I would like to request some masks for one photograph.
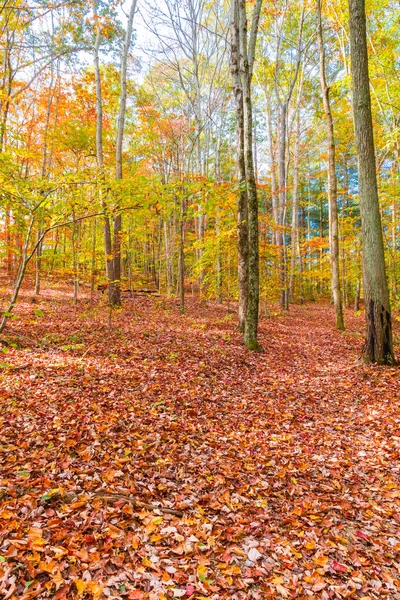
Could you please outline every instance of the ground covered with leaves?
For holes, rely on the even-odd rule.
[[[53,289],[45,292],[38,304],[30,304],[28,294],[18,309],[19,319],[10,323],[0,370],[0,598],[158,599],[181,598],[187,599],[352,598],[400,598],[400,406],[400,369],[358,366],[364,317],[347,314],[347,333],[335,332],[330,306],[293,307],[287,316],[273,315],[262,320],[260,340],[264,353],[249,353],[235,330],[236,315],[219,306],[189,301],[186,314],[182,316],[173,300],[159,298],[127,300],[123,310],[113,315],[111,329],[106,306],[82,303],[74,309],[69,296]],[[180,511],[180,516],[139,506],[140,502]]]

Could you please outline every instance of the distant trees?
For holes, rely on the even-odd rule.
[[[368,16],[368,43],[371,84],[369,116],[377,135],[372,149],[372,127],[358,124],[366,117],[365,80],[356,75],[358,60],[353,58],[354,86],[351,90],[348,13],[342,1],[277,0],[268,4],[231,0],[229,7],[221,0],[184,3],[176,0],[147,8],[139,16],[150,32],[140,56],[144,71],[136,82],[133,44],[135,3],[124,24],[114,3],[51,3],[44,0],[29,2],[5,2],[0,9],[0,258],[6,280],[20,290],[24,275],[34,275],[36,295],[41,293],[41,278],[50,274],[71,281],[73,302],[78,303],[80,289],[89,282],[93,300],[96,283],[108,282],[109,305],[120,304],[120,281],[127,287],[140,280],[178,298],[181,312],[188,308],[188,293],[238,310],[238,324],[248,348],[258,349],[258,320],[278,302],[280,310],[288,310],[292,303],[334,299],[336,326],[342,328],[344,307],[359,306],[363,295],[367,301],[368,335],[365,360],[391,363],[392,357],[389,293],[394,307],[399,305],[400,262],[399,258],[400,112],[395,100],[400,94],[398,62],[400,43],[390,0],[370,4]],[[7,322],[16,300],[5,296],[2,311]],[[364,287],[361,283],[361,225],[364,229]],[[351,93],[354,97],[356,139],[352,132]],[[384,259],[388,260],[388,284],[385,289]],[[361,164],[357,175],[356,141]],[[369,178],[376,169],[377,182]],[[379,188],[380,212],[376,204]]]

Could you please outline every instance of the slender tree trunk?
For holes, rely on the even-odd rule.
[[[216,250],[217,254],[216,261],[217,288],[217,302],[222,305],[222,284],[223,280],[222,275],[222,266],[221,243],[220,236],[221,228],[220,223],[221,219],[220,215],[220,211],[217,209],[216,221],[215,228],[216,242],[217,246]]]
[[[114,278],[114,271],[113,256],[112,239],[110,218],[104,196],[105,192],[104,169],[103,144],[103,109],[102,98],[101,77],[99,59],[99,50],[102,38],[100,25],[97,13],[97,5],[95,5],[95,12],[96,36],[94,50],[94,63],[95,75],[96,97],[96,157],[98,170],[99,186],[99,192],[104,212],[104,247],[106,270],[106,275],[108,283],[108,296],[110,301],[110,290],[113,286]]]
[[[287,276],[285,256],[285,244],[286,246],[285,234],[286,196],[286,149],[287,127],[287,113],[288,105],[283,101],[279,115],[278,153],[278,172],[279,192],[278,215],[278,221],[277,242],[279,258],[280,299],[280,306],[282,310],[287,310],[288,306],[287,299]]]
[[[179,226],[179,248],[178,271],[178,284],[179,288],[180,310],[183,315],[185,308],[185,290],[184,285],[185,281],[185,267],[184,244],[184,235],[185,213],[185,201],[182,196],[181,205],[181,216]]]
[[[73,273],[73,286],[74,290],[73,301],[74,306],[76,306],[78,301],[79,282],[78,261],[78,252],[77,229],[77,224],[75,220],[75,215],[72,216],[74,221],[72,227],[72,251]]]
[[[360,300],[361,286],[361,282],[359,279],[357,283],[355,298],[354,303],[354,311],[355,313],[359,311],[360,307]]]
[[[131,42],[133,26],[133,20],[136,8],[137,0],[132,0],[128,20],[121,57],[120,78],[120,103],[116,147],[116,179],[121,181],[123,176],[122,165],[122,154],[126,112],[127,90],[127,67],[128,55]],[[120,305],[121,301],[120,280],[121,282],[121,245],[122,223],[122,216],[117,205],[114,219],[113,258],[113,283],[109,290],[110,294],[110,303],[114,306]]]
[[[340,330],[344,330],[344,325],[340,279],[339,248],[339,226],[337,196],[336,162],[335,155],[336,150],[335,145],[334,131],[332,114],[330,105],[329,90],[326,79],[325,60],[325,51],[323,37],[321,10],[321,0],[317,0],[316,4],[317,8],[317,34],[319,50],[320,81],[322,93],[325,116],[327,125],[328,143],[328,189],[329,223],[330,233],[329,237],[331,266],[331,280],[332,292],[336,318],[336,328]]]
[[[300,135],[300,111],[298,106],[296,118],[296,135],[294,153],[294,166],[293,189],[292,218],[291,245],[291,263],[290,270],[289,293],[290,300],[293,302],[294,298],[294,287],[296,267],[298,252],[299,224],[299,192],[298,194],[299,186],[299,157]]]
[[[245,0],[238,0],[239,11],[240,66],[243,94],[244,116],[244,150],[248,213],[248,301],[245,322],[244,341],[247,347],[252,350],[259,350],[259,345],[257,339],[259,311],[259,248],[258,215],[258,199],[254,168],[253,147],[253,126],[251,92],[251,79],[252,67],[250,55],[247,39],[247,21]],[[259,11],[262,3],[258,2]]]
[[[39,295],[41,290],[41,277],[42,255],[42,243],[39,243],[36,252],[35,278],[35,292],[34,290],[35,295]],[[38,241],[41,237],[42,233],[42,229],[39,227],[37,235]]]
[[[246,184],[245,155],[244,134],[244,115],[242,82],[240,76],[240,49],[239,26],[239,13],[238,0],[232,0],[231,7],[231,69],[236,112],[238,181],[239,185],[237,212],[238,258],[238,274],[239,312],[238,329],[244,333],[248,301],[248,286],[249,274],[248,255],[249,251],[248,242],[248,214]]]
[[[363,356],[365,362],[389,365],[394,365],[391,311],[385,268],[383,238],[378,193],[369,82],[365,6],[364,0],[349,0],[349,15],[353,92],[353,104],[355,135],[358,158],[359,191],[363,241],[363,277],[367,332]]]
[[[274,134],[272,122],[271,108],[268,104],[267,109],[267,120],[268,140],[269,152],[270,156],[271,174],[271,187],[272,213],[274,225],[273,238],[273,243],[277,244],[278,209],[277,189],[276,176],[276,160],[274,144]]]
[[[97,221],[96,217],[93,222],[92,236],[91,267],[90,293],[91,302],[93,299],[95,287],[95,283],[96,263],[96,243]]]

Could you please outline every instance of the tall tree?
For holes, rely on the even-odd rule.
[[[237,148],[238,186],[239,186],[237,206],[237,217],[238,223],[237,227],[238,245],[238,283],[239,305],[239,314],[238,329],[244,333],[246,315],[248,302],[248,280],[249,276],[248,271],[248,213],[246,183],[244,128],[243,90],[240,75],[240,55],[239,20],[238,3],[236,0],[232,0],[231,7],[231,68],[235,105],[237,138],[236,142]]]
[[[246,6],[245,0],[232,0],[231,11],[231,61],[233,82],[235,93],[238,136],[238,151],[239,183],[240,187],[238,208],[239,222],[239,278],[243,278],[239,285],[240,294],[239,299],[241,318],[245,313],[244,322],[244,341],[248,348],[254,350],[260,349],[257,339],[258,327],[259,297],[259,253],[258,230],[258,201],[254,167],[253,128],[251,86],[257,37],[262,0],[257,0],[254,8],[252,17],[250,34],[248,37]],[[243,221],[247,222],[247,236],[245,225]],[[244,274],[247,279],[247,286],[244,278]],[[239,326],[243,325],[240,321]]]
[[[106,260],[106,273],[108,281],[108,298],[111,306],[118,306],[121,302],[120,282],[121,276],[121,249],[122,217],[118,203],[114,210],[114,216],[112,220],[103,197],[104,219],[104,245]],[[119,112],[117,126],[116,153],[116,168],[115,177],[117,181],[122,180],[123,172],[123,158],[122,154],[126,113],[127,93],[127,67],[129,50],[131,42],[133,26],[133,20],[138,0],[132,0],[128,17],[127,25],[121,52]],[[96,156],[100,182],[104,182],[103,122],[103,106],[99,57],[99,52],[102,39],[101,27],[97,4],[95,4],[94,11],[96,34],[94,48],[94,60],[96,95]],[[100,194],[105,193],[100,185]]]
[[[117,129],[116,152],[116,180],[122,180],[123,176],[123,168],[122,154],[126,114],[127,92],[127,71],[128,55],[131,43],[133,27],[133,20],[136,9],[137,0],[132,0],[128,17],[127,25],[121,55],[120,78],[120,103]],[[114,234],[113,261],[113,278],[112,295],[110,295],[110,303],[113,305],[119,305],[121,301],[120,283],[121,277],[121,245],[122,223],[122,216],[119,205],[117,206],[114,221]]]
[[[391,312],[388,288],[386,276],[383,240],[376,172],[376,165],[369,80],[366,28],[365,0],[349,0],[349,14],[354,123],[358,162],[359,189],[363,242],[363,276],[367,331],[363,357],[366,363],[374,362],[387,365],[394,365]]]
[[[327,83],[326,72],[326,64],[321,11],[321,0],[317,0],[316,4],[317,18],[317,34],[319,53],[320,82],[327,128],[328,146],[328,195],[329,217],[329,236],[331,267],[331,279],[332,293],[335,310],[336,320],[336,328],[340,330],[344,329],[341,288],[340,283],[339,244],[339,224],[337,194],[336,161],[335,155],[336,151],[333,121],[331,109],[329,87]]]

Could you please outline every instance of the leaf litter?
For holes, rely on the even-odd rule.
[[[173,300],[142,298],[116,313],[111,331],[105,311],[85,305],[75,310],[61,294],[57,301],[42,298],[43,319],[29,319],[29,303],[20,305],[21,320],[12,324],[13,333],[30,336],[24,347],[8,347],[7,364],[0,379],[0,598],[108,599],[148,600],[180,598],[226,600],[290,598],[400,599],[400,489],[399,482],[400,418],[399,369],[357,366],[363,318],[347,314],[348,333],[335,332],[329,306],[294,307],[289,314],[262,320],[260,340],[265,352],[252,354],[243,347],[233,318],[221,307],[189,301],[186,315],[179,315]],[[178,512],[168,515],[157,507]]]

